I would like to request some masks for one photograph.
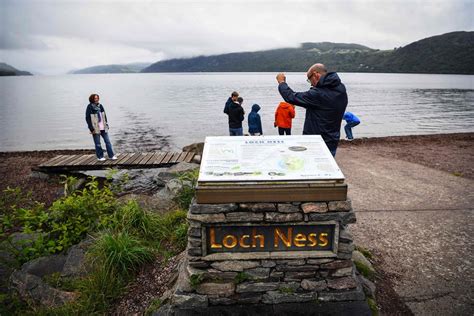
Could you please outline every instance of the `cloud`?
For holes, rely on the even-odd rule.
[[[182,57],[295,46],[302,42],[313,42],[322,41],[359,43],[374,48],[386,49],[405,45],[419,39],[456,30],[472,30],[474,26],[472,19],[473,5],[472,0],[460,1],[351,1],[236,1],[80,1],[6,1],[0,3],[0,47],[1,59],[17,67],[45,73],[63,73],[74,68],[105,64],[141,61],[155,61],[166,58]]]

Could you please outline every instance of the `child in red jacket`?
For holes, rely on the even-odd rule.
[[[275,114],[275,118],[274,127],[278,127],[279,135],[291,135],[292,120],[295,116],[295,106],[286,102],[280,102],[280,103],[276,110]]]

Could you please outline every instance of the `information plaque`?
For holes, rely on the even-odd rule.
[[[202,183],[223,182],[261,182],[286,181],[344,180],[344,176],[320,135],[300,135],[298,136],[267,136],[253,137],[249,136],[233,137],[206,137],[203,155],[198,182]]]

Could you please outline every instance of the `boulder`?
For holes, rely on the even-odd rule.
[[[41,277],[62,271],[67,257],[61,254],[62,255],[54,255],[37,258],[26,263],[22,267],[21,271],[27,274],[31,274],[41,278]]]
[[[183,152],[193,152],[201,156],[202,156],[204,147],[204,142],[198,142],[200,143],[195,143],[185,146],[182,148]]]
[[[63,277],[79,277],[84,276],[87,272],[87,268],[85,264],[86,255],[87,249],[92,245],[92,239],[86,239],[80,243],[71,247],[67,253],[67,257],[62,270],[61,275]]]
[[[40,277],[23,271],[16,271],[11,276],[11,285],[23,299],[32,301],[43,306],[52,307],[60,306],[75,299],[78,294],[71,292],[63,291],[53,288],[45,283],[43,281]]]

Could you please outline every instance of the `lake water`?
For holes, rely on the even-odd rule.
[[[278,134],[273,125],[275,108],[281,100],[275,79],[275,73],[185,73],[179,74],[114,74],[16,77],[0,77],[0,151],[93,148],[93,144],[84,119],[85,110],[90,93],[98,93],[107,112],[112,142],[118,151],[176,149],[191,143],[201,141],[208,135],[227,135],[227,117],[223,112],[224,103],[233,90],[239,91],[244,100],[244,110],[249,114],[252,104],[257,103],[262,107],[261,113],[264,134]],[[463,132],[474,132],[474,76],[455,75],[387,74],[339,73],[347,88],[349,99],[348,110],[360,116],[362,123],[353,130],[355,137],[364,137]],[[289,73],[286,80],[295,91],[306,91],[309,87],[304,73]],[[305,110],[297,106],[293,129],[293,134],[301,134]],[[247,130],[247,116],[243,128]]]

